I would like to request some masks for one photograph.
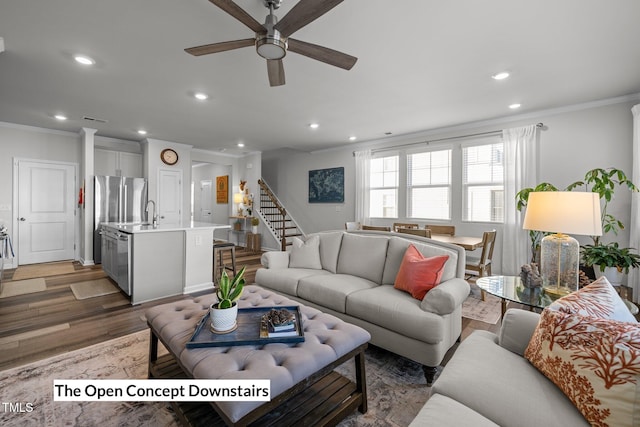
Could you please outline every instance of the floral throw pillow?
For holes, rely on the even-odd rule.
[[[567,295],[557,300],[547,308],[551,310],[579,314],[586,316],[636,323],[638,323],[614,288],[604,276],[577,291]]]
[[[591,425],[600,427],[609,426],[614,427],[635,426],[634,421],[640,408],[640,326],[636,324],[596,318],[544,309],[539,323],[525,352],[525,357],[540,371],[564,392]]]

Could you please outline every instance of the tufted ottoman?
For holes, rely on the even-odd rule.
[[[208,405],[179,402],[172,403],[184,423],[190,425],[196,418],[215,426],[216,419],[228,425],[238,426],[253,423],[264,425],[286,424],[307,425],[333,425],[357,408],[364,414],[367,409],[364,351],[371,336],[364,329],[255,285],[246,286],[238,307],[300,305],[305,341],[297,344],[270,343],[263,345],[199,348],[188,350],[185,346],[193,333],[198,322],[217,298],[212,294],[162,305],[148,309],[145,314],[151,331],[149,362],[149,378],[242,379],[269,379],[271,386],[271,402],[212,402]],[[352,357],[355,361],[356,377],[355,384],[332,370]],[[171,353],[158,358],[158,339]]]

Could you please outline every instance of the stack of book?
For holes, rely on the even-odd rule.
[[[260,334],[261,338],[269,338],[295,336],[299,335],[296,318],[294,314],[284,308],[282,309],[273,309],[269,312],[263,315],[261,321],[261,332]]]

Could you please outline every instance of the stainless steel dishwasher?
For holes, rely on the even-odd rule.
[[[131,245],[132,239],[129,233],[118,232],[117,237],[117,282],[119,286],[127,295],[131,296],[132,292],[132,278]]]

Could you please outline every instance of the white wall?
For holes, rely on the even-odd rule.
[[[14,244],[14,249],[17,249],[17,234],[13,228],[13,221],[17,214],[14,212],[13,199],[13,160],[16,158],[46,160],[73,163],[78,165],[78,172],[81,158],[80,136],[74,133],[62,132],[0,122],[0,225],[6,226]],[[13,264],[14,260],[7,260],[4,268],[12,268],[18,266]],[[79,220],[75,226],[79,232]],[[79,243],[77,231],[76,243]],[[74,194],[74,198],[78,195]]]
[[[343,229],[345,221],[353,221],[355,216],[355,187],[353,151],[365,148],[377,148],[514,127],[543,122],[545,127],[539,131],[539,182],[548,181],[560,187],[582,179],[586,171],[596,167],[615,167],[623,170],[631,177],[632,151],[632,120],[631,107],[638,102],[634,100],[613,100],[549,111],[537,114],[488,122],[481,125],[471,124],[452,129],[390,139],[385,142],[349,145],[339,149],[313,153],[281,152],[276,155],[264,155],[262,164],[263,176],[281,201],[306,233],[335,229]],[[345,166],[345,204],[308,204],[308,170],[318,169]],[[629,225],[630,207],[630,196],[628,191],[617,191],[616,198],[610,203],[610,212]],[[487,228],[495,228],[501,231],[501,225],[482,223],[454,223],[458,235],[480,236]],[[494,254],[494,273],[500,273],[501,257],[500,235]],[[607,236],[604,241],[617,240],[624,244],[628,241],[628,233],[625,229],[619,236]],[[587,243],[589,239],[580,238],[581,243]],[[389,225],[395,221],[387,220]]]

